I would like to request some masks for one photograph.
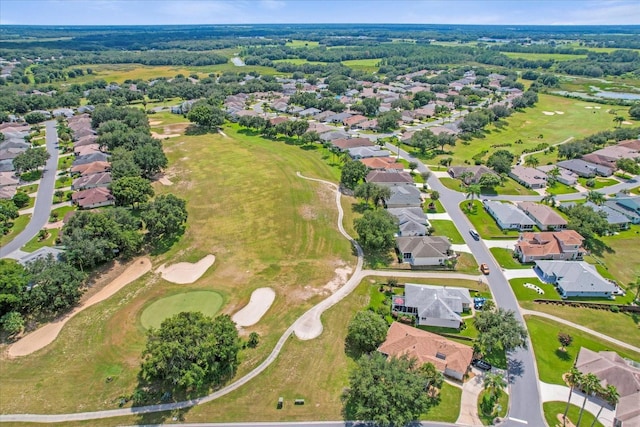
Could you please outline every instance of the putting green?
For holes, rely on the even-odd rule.
[[[156,328],[160,327],[162,321],[181,312],[200,312],[208,316],[214,316],[220,309],[223,302],[223,298],[219,293],[212,291],[189,291],[160,299],[148,306],[143,312],[141,316],[141,322],[144,327],[148,329],[152,327]]]

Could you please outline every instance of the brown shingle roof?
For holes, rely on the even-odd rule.
[[[350,148],[365,147],[370,147],[376,145],[367,138],[351,138],[349,139],[345,138],[341,138],[332,141],[331,143],[342,150],[346,150]]]
[[[439,335],[424,331],[395,321],[389,329],[384,343],[379,347],[378,351],[392,357],[398,357],[406,355],[417,359],[420,364],[431,363],[440,371],[447,369],[465,374],[472,360],[473,352],[471,347],[449,340]],[[444,355],[443,359],[435,355]]]
[[[540,256],[563,253],[560,242],[563,242],[565,246],[572,245],[582,245],[584,239],[580,234],[573,230],[564,230],[552,232],[528,232],[522,233],[518,241],[515,246],[526,256]]]
[[[375,170],[368,173],[365,179],[366,182],[381,183],[392,183],[413,184],[413,179],[409,173],[405,172],[385,171]]]
[[[569,223],[551,208],[551,207],[537,203],[531,202],[520,202],[518,207],[541,224],[546,225],[566,225]]]
[[[395,158],[387,157],[374,157],[368,158],[360,159],[360,163],[361,162],[371,169],[390,169],[403,170],[404,166],[400,163],[397,162]]]

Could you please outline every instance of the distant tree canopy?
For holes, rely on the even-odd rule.
[[[198,312],[183,312],[163,321],[159,329],[150,329],[147,334],[147,343],[142,355],[141,377],[148,381],[159,381],[175,388],[190,391],[221,384],[233,376],[239,363],[238,354],[240,347],[238,332],[234,323],[228,315],[221,315],[213,319]]]

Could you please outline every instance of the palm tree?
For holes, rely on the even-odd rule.
[[[479,197],[481,192],[481,187],[477,184],[472,184],[468,186],[467,186],[465,194],[466,198],[469,199],[468,208],[470,210],[471,210],[473,203],[475,197]]]
[[[629,285],[629,290],[633,290],[634,289],[636,290],[636,294],[634,300],[636,301],[640,299],[640,277],[638,277],[636,281],[637,282],[631,282]]]
[[[546,193],[544,197],[541,200],[542,203],[547,204],[547,202],[550,206],[554,207],[556,203],[555,194],[551,193]]]
[[[606,389],[605,389],[603,394],[604,400],[615,408],[619,400],[620,395],[619,394],[616,387],[612,385],[607,385]],[[594,427],[603,409],[603,405],[601,405],[599,411],[592,422],[591,427]]]
[[[588,373],[584,378],[580,385],[585,395],[579,414],[579,417],[577,422],[576,427],[579,427],[582,419],[584,408],[588,399],[589,395],[602,389],[599,378],[593,373]]]
[[[618,128],[620,128],[625,119],[624,118],[623,116],[615,115],[617,116],[613,118],[614,122],[616,122]]]
[[[601,205],[603,204],[605,200],[605,196],[601,193],[593,190],[590,190],[587,194],[586,196],[586,200],[591,202],[597,205]]]
[[[527,156],[525,160],[525,165],[526,165],[533,168],[537,167],[539,164],[539,160],[537,157],[533,156]]]
[[[570,387],[570,391],[569,396],[563,417],[563,426],[566,426],[566,419],[570,404],[573,391],[574,391],[575,386],[580,385],[583,379],[582,373],[576,368],[572,367],[569,372],[565,374],[565,380]]]
[[[483,389],[488,392],[492,399],[495,400],[499,398],[503,391],[506,386],[504,378],[501,374],[489,372],[490,373],[485,374],[483,384]]]
[[[465,185],[469,185],[469,179],[473,177],[473,173],[469,171],[464,171],[460,176],[460,178],[463,184]]]
[[[558,179],[558,176],[562,175],[561,174],[560,169],[556,166],[548,172],[547,173],[548,178],[547,181],[549,186],[553,186],[557,183]]]

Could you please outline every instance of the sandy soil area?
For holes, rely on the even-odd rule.
[[[65,324],[76,315],[87,308],[108,298],[128,284],[132,282],[151,270],[151,262],[149,258],[144,257],[136,260],[120,275],[91,297],[83,304],[77,307],[66,316],[54,322],[48,324],[25,336],[12,345],[8,350],[9,357],[18,357],[27,355],[43,348],[54,341]]]
[[[555,115],[555,112],[543,111],[542,110],[542,114],[552,116],[550,115]]]
[[[206,256],[199,261],[195,263],[181,262],[167,267],[165,263],[157,269],[155,272],[161,274],[164,279],[170,282],[178,284],[188,284],[196,281],[215,263],[215,256],[210,254]]]
[[[167,139],[169,138],[181,136],[181,134],[159,134],[155,132],[151,132],[151,136],[154,138],[159,139]]]
[[[150,120],[149,123],[150,126],[157,126],[163,123],[161,120]]]
[[[232,316],[232,320],[240,327],[255,325],[268,310],[274,301],[276,295],[273,289],[266,287],[264,288],[259,288],[253,291],[248,304]]]
[[[64,224],[62,220],[55,222],[50,222],[44,225],[46,226],[42,227],[45,229],[60,229],[62,228]]]

